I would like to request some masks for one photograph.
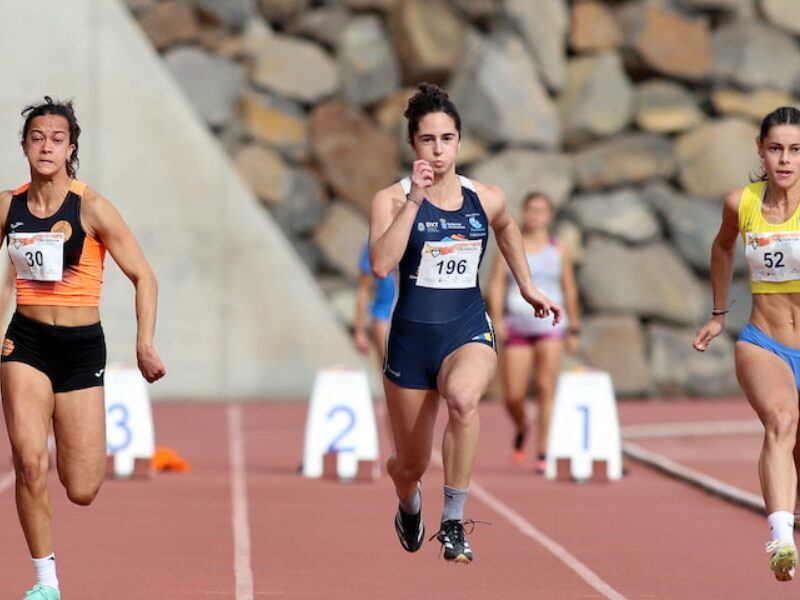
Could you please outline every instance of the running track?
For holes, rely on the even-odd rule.
[[[251,599],[269,598],[380,599],[435,598],[478,599],[740,599],[797,597],[797,583],[777,584],[768,570],[763,545],[768,536],[764,517],[628,459],[625,463],[628,475],[620,482],[601,484],[552,483],[508,463],[509,426],[499,404],[482,405],[482,440],[467,516],[493,523],[479,526],[471,538],[477,561],[467,567],[446,564],[439,556],[438,542],[427,542],[416,555],[403,552],[391,527],[396,503],[386,475],[376,482],[346,484],[304,479],[298,475],[306,407],[304,403],[227,405],[180,403],[155,405],[157,444],[173,447],[194,466],[191,474],[158,474],[145,481],[107,481],[95,504],[86,510],[69,504],[54,474],[49,481],[55,517],[55,541],[64,600]],[[755,463],[760,441],[748,407],[738,400],[707,402],[621,402],[620,418],[642,447],[748,491],[758,492]],[[15,512],[7,442],[3,436],[0,447],[0,600],[18,600],[30,584],[32,571]],[[424,481],[424,515],[430,534],[434,533],[441,505],[441,471],[435,460]],[[742,433],[682,436],[673,424],[721,422],[742,426]],[[672,424],[653,438],[652,425]]]

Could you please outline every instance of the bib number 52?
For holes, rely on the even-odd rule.
[[[764,252],[764,263],[765,267],[770,268],[777,268],[784,267],[784,256],[783,252]]]

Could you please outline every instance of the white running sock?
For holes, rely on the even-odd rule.
[[[794,540],[794,516],[791,512],[785,511],[777,511],[772,513],[768,517],[768,521],[772,541],[779,540]]]
[[[59,590],[59,584],[56,572],[56,563],[55,556],[52,552],[50,555],[40,558],[32,558],[36,574],[36,580],[38,584]]]
[[[461,521],[463,518],[464,507],[469,493],[469,489],[458,489],[444,484],[444,502],[442,518],[442,522],[449,520],[457,520]]]
[[[408,499],[399,498],[399,503],[402,510],[409,515],[415,515],[419,513],[421,509],[421,496],[419,486],[417,486],[412,497]]]

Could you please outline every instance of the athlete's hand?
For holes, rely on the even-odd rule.
[[[358,352],[362,354],[367,354],[369,349],[369,341],[367,336],[363,329],[357,328],[354,332],[354,340],[355,346]]]
[[[422,201],[425,196],[425,191],[433,185],[434,181],[434,171],[432,167],[426,160],[419,159],[414,162],[412,166],[411,183],[412,183],[410,193],[411,197],[418,201]]]
[[[140,372],[148,383],[152,383],[165,376],[167,370],[154,347],[149,346],[144,348],[137,348],[137,361]]]
[[[527,290],[522,292],[523,297],[534,309],[535,317],[545,319],[552,313],[553,317],[552,325],[554,326],[560,322],[562,318],[563,309],[549,298],[537,290]]]
[[[722,333],[724,329],[723,320],[713,317],[699,329],[694,340],[693,345],[694,349],[700,352],[704,352],[708,348],[711,341]]]

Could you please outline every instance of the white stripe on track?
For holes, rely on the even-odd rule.
[[[470,493],[503,517],[522,534],[538,543],[557,558],[568,568],[574,572],[601,595],[609,600],[626,600],[626,598],[603,580],[587,566],[554,540],[539,530],[532,524],[474,480],[470,484]],[[434,461],[443,469],[442,458],[440,452],[434,451]]]
[[[623,439],[634,439],[668,437],[680,437],[718,435],[735,435],[763,433],[764,429],[762,424],[756,419],[728,421],[711,421],[672,423],[645,424],[622,426],[621,431]]]
[[[228,419],[229,451],[231,474],[231,489],[232,521],[234,552],[235,600],[253,600],[253,579],[251,563],[251,546],[247,494],[244,446],[243,440],[241,406],[233,404],[228,407]]]
[[[0,495],[7,490],[13,488],[16,480],[15,473],[12,469],[0,479]]]
[[[656,468],[670,475],[729,501],[736,503],[761,513],[765,512],[764,500],[759,496],[676,462],[663,455],[648,450],[636,444],[628,442],[622,444],[623,453],[629,457]]]

